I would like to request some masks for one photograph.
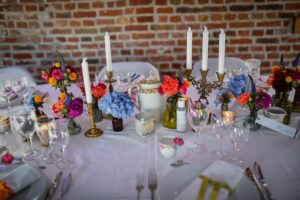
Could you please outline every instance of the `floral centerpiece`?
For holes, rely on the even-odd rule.
[[[50,85],[60,90],[60,95],[59,93],[58,100],[52,106],[52,110],[57,118],[68,118],[69,120],[68,125],[68,129],[71,134],[77,134],[81,132],[81,128],[74,120],[74,118],[82,114],[83,110],[83,100],[80,98],[74,98],[73,94],[67,91],[68,87],[77,82],[78,78],[78,74],[72,66],[65,66],[63,56],[58,52],[58,60],[54,63],[49,72],[47,71],[42,71],[42,78]]]
[[[298,96],[300,96],[299,79],[300,81],[300,67],[296,66],[295,68],[285,68],[283,63],[283,57],[280,66],[273,66],[272,69],[273,74],[268,78],[267,83],[267,84],[272,86],[272,87],[275,91],[275,95],[273,96],[273,100],[272,105],[278,107],[280,107],[286,110],[287,114],[287,115],[284,119],[283,123],[288,125],[290,121],[290,117],[292,109],[292,102],[288,99],[290,91],[294,88],[299,89]],[[297,93],[296,91],[295,98],[297,97]]]
[[[99,109],[97,104],[100,99],[106,94],[106,88],[107,88],[105,84],[101,83],[96,84],[95,86],[93,82],[91,84],[91,90],[93,99],[94,107],[94,118],[95,122],[99,122],[103,120],[103,116],[101,110]],[[85,95],[85,90],[83,82],[77,82],[76,84],[80,89],[83,95]]]
[[[41,115],[42,113],[43,112],[39,110],[39,108],[43,108],[44,100],[44,94],[43,96],[37,95],[31,95],[27,100],[27,106],[33,110],[35,111],[36,115]]]
[[[112,123],[114,132],[115,131],[122,131],[123,129],[123,118],[127,118],[131,116],[134,112],[134,106],[133,102],[130,97],[126,94],[121,92],[115,92],[115,91],[110,94],[105,94],[102,99],[98,102],[98,106],[102,111],[103,112],[107,114],[111,114],[113,116]]]
[[[247,118],[244,123],[244,126],[249,127],[253,130],[258,129],[260,126],[257,124],[255,122],[257,115],[258,110],[263,109],[268,109],[272,102],[272,97],[269,95],[263,90],[261,91],[260,91],[252,93],[247,92],[242,94],[237,98],[237,102],[242,106],[247,106],[250,111],[250,117]]]
[[[183,97],[185,97],[186,91],[187,93],[187,89],[190,85],[190,81],[184,80],[181,76],[177,78],[172,77],[167,75],[163,75],[163,81],[159,88],[158,89],[159,94],[163,95],[168,98],[167,99],[167,106],[163,116],[163,126],[174,129],[176,128],[176,110],[178,98]]]
[[[229,104],[234,97],[233,95],[228,88],[221,88],[216,95],[216,98],[214,102],[217,107],[220,103],[221,105],[221,111],[227,111],[228,109],[228,102]]]

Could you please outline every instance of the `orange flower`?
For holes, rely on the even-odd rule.
[[[52,109],[55,113],[59,112],[63,110],[65,106],[65,100],[61,99],[57,101],[52,107]]]
[[[188,80],[184,80],[182,81],[183,85],[185,85],[186,87],[190,87],[190,83],[191,84]]]
[[[164,93],[168,96],[172,96],[178,93],[178,89],[179,85],[178,80],[168,76],[167,75],[162,85],[161,86]]]
[[[92,94],[96,99],[100,99],[102,96],[106,94],[106,93],[105,89],[104,89],[99,86],[92,86],[91,88]]]
[[[38,95],[37,95],[35,96],[34,97],[34,102],[37,103],[37,104],[42,103],[43,99],[43,97]]]
[[[242,94],[238,97],[237,101],[240,105],[244,106],[250,98],[251,96],[251,94],[249,93],[244,93]]]
[[[57,62],[53,65],[57,68],[60,68],[60,63]]]
[[[296,68],[296,72],[299,72],[300,74],[300,66],[297,66]]]
[[[279,66],[274,66],[273,65],[272,70],[273,73],[280,70]]]
[[[59,99],[64,100],[66,99],[66,94],[64,93],[60,93],[59,95]]]
[[[77,73],[76,72],[72,72],[69,74],[69,78],[71,81],[75,81],[77,78]]]
[[[54,86],[58,85],[57,84],[57,80],[55,78],[51,77],[48,79],[48,81],[49,85]]]
[[[272,86],[272,85],[274,78],[275,77],[271,76],[266,80],[266,84],[270,86]]]

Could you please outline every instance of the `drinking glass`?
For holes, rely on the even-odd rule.
[[[36,116],[34,112],[35,111],[28,110],[23,108],[21,111],[18,111],[14,113],[12,117],[14,126],[17,133],[27,138],[27,141],[29,141],[30,147],[30,151],[25,153],[24,157],[23,158],[24,161],[35,161],[40,155],[40,151],[33,149],[32,138],[33,134],[35,133],[36,121]]]
[[[57,146],[61,153],[62,154],[60,159],[59,159],[57,164],[57,168],[64,171],[69,169],[73,166],[73,162],[66,157],[65,155],[65,151],[70,139],[70,135],[66,125],[67,124],[61,123],[59,126],[57,133],[57,136],[55,140],[55,146]]]
[[[199,152],[203,151],[203,149],[204,145],[202,143],[200,146],[200,136],[202,127],[204,126],[208,115],[207,112],[207,108],[204,103],[203,105],[201,102],[196,102],[195,105],[193,105],[189,104],[189,107],[187,115],[188,122],[189,124],[195,132],[197,136],[196,149],[198,149]]]
[[[8,104],[8,110],[11,111],[11,99],[13,96],[13,92],[11,84],[11,82],[7,80],[5,81],[1,81],[0,84],[0,97],[4,98],[5,100]]]
[[[235,156],[231,159],[237,163],[237,164],[242,165],[244,164],[244,160],[240,159],[237,154],[240,152],[240,148],[248,141],[249,135],[249,131],[245,129],[244,130],[240,124],[234,124],[231,126],[231,130],[230,134],[231,138],[231,143],[232,143],[235,150]]]
[[[27,100],[26,102],[26,100],[28,96],[29,92],[28,85],[28,81],[26,77],[22,77],[20,81],[19,79],[13,80],[11,81],[12,89],[14,93],[23,98],[23,103],[25,107],[26,105]]]
[[[226,152],[222,150],[221,145],[222,139],[223,139],[225,134],[227,133],[226,128],[227,126],[225,125],[223,120],[219,118],[215,115],[212,115],[211,121],[213,132],[215,136],[218,141],[218,148],[215,152],[216,155],[221,156],[226,156],[227,154]]]
[[[39,161],[39,164],[42,165],[52,164],[58,161],[58,155],[54,153],[54,142],[57,137],[56,130],[56,124],[55,119],[53,116],[49,115],[44,115],[37,118],[36,128],[38,136],[39,136],[40,140],[44,141],[49,147],[50,148],[46,150],[46,152]]]
[[[258,81],[260,76],[260,67],[261,63],[260,60],[256,59],[250,59],[246,60],[246,65],[248,68],[249,75],[253,78],[254,83],[257,84]]]

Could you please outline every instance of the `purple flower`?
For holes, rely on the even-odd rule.
[[[259,108],[269,108],[269,107],[272,102],[272,97],[266,93],[265,92],[262,92],[258,93],[258,100],[256,102],[256,107]]]
[[[74,98],[73,101],[72,99],[68,108],[69,110],[68,117],[73,118],[74,118],[82,114],[83,110],[83,102],[81,98]]]
[[[57,80],[62,80],[63,78],[63,72],[59,69],[54,69],[51,74],[51,76]]]

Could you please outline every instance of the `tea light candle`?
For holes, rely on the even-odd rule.
[[[226,125],[230,125],[234,122],[236,115],[236,113],[232,111],[222,111],[222,122]]]
[[[10,128],[9,119],[8,115],[1,115],[0,118],[0,134],[3,133],[7,132],[9,129]]]
[[[42,123],[44,124],[40,125],[39,131],[40,137],[40,141],[43,146],[49,146],[49,134],[48,136],[49,128],[48,123]]]

